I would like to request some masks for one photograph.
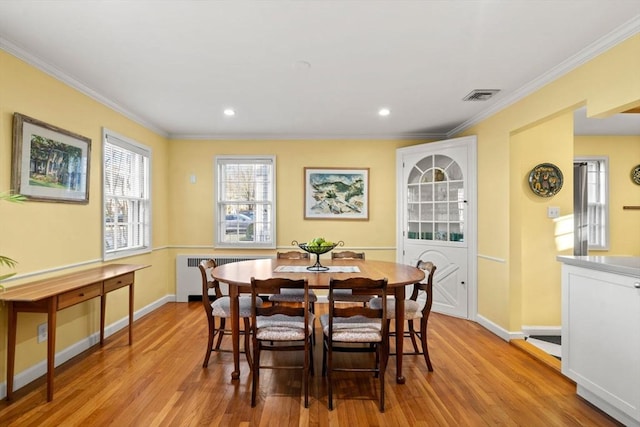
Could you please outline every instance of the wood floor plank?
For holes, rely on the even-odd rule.
[[[107,338],[104,347],[95,346],[56,369],[54,401],[47,403],[44,377],[18,390],[12,402],[0,401],[0,426],[189,426],[193,425],[226,426],[443,426],[615,426],[620,424],[575,395],[575,385],[553,369],[472,322],[436,314],[430,319],[430,350],[435,372],[428,372],[422,356],[404,356],[405,385],[395,383],[395,359],[391,356],[385,379],[386,401],[384,414],[378,411],[378,382],[366,374],[336,373],[333,411],[328,411],[326,378],[321,377],[322,348],[320,339],[314,349],[315,373],[310,380],[310,405],[304,409],[300,371],[261,370],[257,407],[250,407],[251,377],[245,359],[241,358],[241,375],[238,381],[231,381],[233,365],[231,352],[213,353],[208,368],[201,367],[206,345],[207,325],[199,302],[167,304],[134,323],[134,344],[129,346],[126,330]],[[335,362],[351,366],[368,360],[369,355],[338,354]],[[272,356],[266,351],[264,361],[297,361],[298,355]],[[324,304],[316,304],[316,311],[320,314],[327,310]],[[222,346],[230,350],[230,341],[226,338]],[[323,335],[316,324],[318,338]]]

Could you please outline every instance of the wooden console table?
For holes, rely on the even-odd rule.
[[[8,335],[7,358],[7,400],[11,400],[13,391],[16,346],[17,312],[48,313],[47,375],[47,400],[51,401],[53,397],[53,378],[54,374],[56,317],[58,311],[99,296],[101,300],[100,321],[100,345],[104,343],[105,310],[107,293],[126,286],[129,286],[129,345],[132,345],[132,334],[134,299],[134,272],[150,265],[112,264],[41,280],[9,288],[0,294],[0,301],[8,302]]]

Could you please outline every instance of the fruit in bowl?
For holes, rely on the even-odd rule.
[[[324,253],[332,249],[336,244],[330,241],[325,240],[323,237],[317,237],[312,239],[311,239],[304,245],[304,249],[311,253],[315,253],[319,254]]]

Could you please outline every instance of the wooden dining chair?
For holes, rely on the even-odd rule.
[[[304,403],[306,409],[308,405],[309,385],[309,374],[313,372],[313,357],[311,349],[311,338],[314,325],[314,314],[310,312],[308,286],[307,279],[296,280],[283,278],[272,278],[260,280],[251,277],[252,304],[251,308],[253,361],[251,406],[255,408],[260,369],[301,369],[303,374]],[[261,306],[256,302],[259,294],[277,294],[286,289],[304,289],[304,298],[301,306],[293,306],[277,304],[270,306]],[[274,361],[271,365],[261,365],[261,351],[303,351],[303,365],[276,365]]]
[[[300,303],[304,301],[304,293],[303,289],[282,289],[282,292],[278,294],[269,295],[269,301],[277,304],[282,302],[293,303]],[[277,259],[309,259],[309,253],[297,251],[289,251],[287,252],[277,252]],[[317,301],[317,294],[311,289],[308,290],[309,297],[310,311],[315,314],[315,304]]]
[[[203,364],[203,368],[207,367],[212,352],[217,351],[221,351],[220,346],[224,335],[231,335],[231,330],[226,328],[226,319],[231,317],[230,306],[230,297],[222,294],[218,280],[211,280],[211,272],[216,266],[214,259],[208,259],[200,262],[199,266],[202,282],[202,301],[208,324],[208,340],[207,349]],[[250,368],[252,365],[249,336],[251,330],[249,320],[251,316],[251,297],[247,296],[239,296],[239,317],[244,321],[244,329],[240,331],[240,335],[244,335],[244,350]],[[257,304],[262,306],[262,300],[257,300]],[[210,295],[210,290],[214,290],[214,295]],[[216,318],[217,320],[218,326],[216,326]]]
[[[349,290],[339,290],[336,293],[336,298],[338,298],[344,302],[356,302],[363,303],[365,306],[368,302],[368,295],[352,295]],[[331,256],[332,260],[337,259],[352,259],[365,260],[365,254],[366,253],[362,252],[346,251],[331,252]]]
[[[433,369],[428,350],[428,336],[427,332],[428,320],[431,310],[433,302],[433,280],[436,267],[433,263],[419,260],[415,266],[425,271],[426,276],[423,281],[414,284],[411,296],[405,300],[404,309],[404,318],[408,323],[408,327],[404,332],[404,337],[410,338],[413,346],[414,352],[403,352],[404,355],[413,355],[422,354],[425,360],[428,370],[432,373]],[[391,319],[395,319],[395,299],[389,298],[387,302],[387,307],[388,323]],[[372,308],[382,308],[382,300],[377,297],[370,300],[369,305]],[[419,331],[415,331],[414,320],[420,320],[420,326]],[[418,349],[416,338],[420,340],[421,346],[421,350]],[[395,332],[390,332],[390,335],[395,335]]]
[[[379,379],[379,411],[384,413],[384,380],[388,357],[388,328],[386,303],[387,297],[387,279],[374,279],[358,277],[341,280],[335,279],[330,279],[329,296],[329,313],[320,316],[323,333],[323,376],[328,375],[328,409],[333,410],[333,392],[334,372],[373,372]],[[334,362],[333,352],[357,352],[368,353],[375,352],[375,361],[372,367],[338,367]],[[365,295],[371,298],[375,296],[380,297],[384,303],[379,310],[364,306],[355,306],[345,307],[341,305],[336,306],[337,301],[335,291],[350,290],[353,295]]]

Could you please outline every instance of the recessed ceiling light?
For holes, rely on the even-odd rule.
[[[223,113],[225,114],[223,115],[230,117],[235,116],[235,110],[230,108],[226,108]]]
[[[386,108],[381,108],[378,112],[379,116],[385,117],[390,115],[390,109]]]

